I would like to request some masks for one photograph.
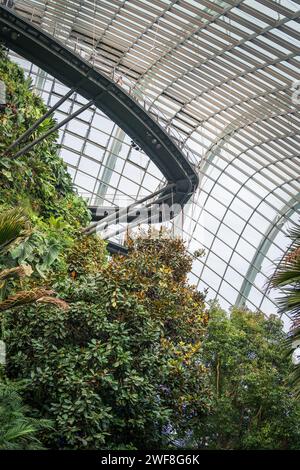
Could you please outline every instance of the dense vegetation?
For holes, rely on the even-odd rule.
[[[210,311],[210,318],[203,350],[203,359],[207,367],[210,385],[213,393],[210,412],[194,423],[194,435],[193,446],[203,448],[226,449],[300,449],[300,404],[293,394],[289,384],[289,376],[293,367],[290,359],[286,353],[284,341],[285,337],[280,320],[275,316],[265,319],[263,315],[233,308],[230,316],[214,305]]]
[[[58,155],[57,134],[53,134],[20,158],[14,158],[15,149],[0,158],[0,210],[17,206],[24,208],[34,227],[31,234],[22,241],[14,250],[9,253],[10,257],[5,260],[5,264],[14,265],[28,262],[35,268],[34,273],[35,278],[46,275],[50,268],[59,269],[58,264],[62,265],[64,258],[59,255],[71,246],[79,231],[81,226],[86,224],[90,218],[86,205],[83,200],[74,193],[72,186],[72,182],[65,165]],[[42,101],[32,90],[30,79],[25,79],[22,70],[15,64],[5,58],[5,51],[0,48],[0,79],[6,83],[7,105],[0,113],[0,150],[1,154],[7,149],[9,145],[40,117],[44,114],[46,108]],[[55,124],[54,118],[49,117],[41,125],[20,147],[39,136]]]
[[[271,280],[271,287],[276,288],[279,294],[278,302],[280,309],[280,313],[288,314],[293,321],[293,325],[288,339],[288,343],[291,353],[297,352],[299,357],[300,337],[300,225],[299,223],[290,229],[290,234],[291,244],[287,252],[280,262]],[[300,396],[300,362],[296,360],[296,363],[291,374],[291,382],[299,398]]]
[[[0,384],[0,449],[13,450],[38,450],[45,449],[37,436],[51,432],[53,424],[49,421],[32,417],[33,412],[28,406],[24,405],[21,395],[22,390],[24,391],[25,384],[11,382],[4,377],[1,377]]]
[[[139,241],[139,251],[133,246],[128,257],[115,257],[106,264],[98,266],[98,273],[83,272],[81,264],[79,276],[73,262],[71,278],[60,279],[55,288],[71,307],[65,312],[55,307],[43,306],[14,309],[5,323],[6,337],[8,348],[8,370],[11,377],[30,379],[27,398],[33,407],[40,410],[42,415],[56,419],[55,432],[48,443],[51,447],[86,448],[125,446],[158,446],[169,440],[167,430],[171,428],[173,435],[184,426],[192,409],[205,409],[208,393],[204,393],[206,368],[201,363],[199,354],[200,342],[207,320],[202,295],[186,284],[186,273],[190,266],[183,244],[177,240],[161,241],[145,239]]]
[[[56,143],[57,135],[51,136],[32,151],[17,159],[12,156],[15,151],[2,155],[11,143],[45,112],[46,108],[42,101],[32,90],[30,81],[25,79],[21,69],[7,59],[5,50],[0,47],[0,79],[6,84],[7,106],[0,111],[0,150],[1,154],[0,165],[0,269],[1,273],[0,286],[0,297],[2,316],[6,315],[7,304],[19,303],[33,301],[49,290],[51,274],[65,268],[65,253],[73,246],[81,227],[89,221],[89,215],[84,201],[75,194],[72,188],[72,184],[64,163],[58,156]],[[0,419],[1,425],[0,448],[37,448],[42,446],[35,435],[43,426],[43,422],[28,416],[29,408],[21,402],[21,394],[25,383],[11,382],[1,372],[0,385],[1,400],[0,405]],[[54,124],[54,119],[48,118],[44,123],[28,140],[34,139]],[[3,322],[1,332],[3,336]]]
[[[80,229],[88,223],[89,217],[85,204],[74,192],[64,164],[57,154],[56,136],[52,136],[18,160],[8,153],[0,162],[0,242],[8,239],[7,220],[15,217],[15,234],[0,253],[1,337],[6,342],[7,364],[0,380],[0,448],[29,448],[42,446],[56,449],[197,447],[233,449],[244,448],[300,448],[299,405],[289,387],[290,363],[282,346],[284,335],[278,320],[249,312],[235,310],[228,316],[216,304],[207,310],[204,296],[188,284],[187,277],[192,261],[182,241],[154,232],[128,240],[130,255],[108,258],[104,243],[99,238],[82,236]],[[3,50],[0,54],[0,77],[7,85],[8,105],[0,117],[0,148],[1,152],[44,112],[45,108],[18,67],[6,59]],[[50,117],[30,140],[54,124]],[[17,205],[17,213],[10,210]]]
[[[0,367],[0,449],[39,449],[43,447],[36,435],[39,431],[49,427],[49,422],[42,419],[35,419],[28,414],[33,412],[27,406],[23,404],[19,391],[25,384],[10,382],[5,375],[5,371],[2,365]],[[4,294],[7,292],[9,283],[13,280],[20,280],[32,274],[32,268],[26,264],[0,270],[0,286],[2,298],[5,297],[0,303],[0,309],[1,315],[15,305],[20,305],[40,299],[45,296],[45,289],[35,289],[32,291],[19,291],[7,296]],[[24,239],[28,234],[30,225],[28,219],[20,209],[10,209],[0,213],[0,255],[2,259],[15,243]],[[5,346],[1,339],[0,348],[1,365],[5,352]],[[50,296],[49,299],[56,302],[57,300]],[[0,316],[1,325],[3,334],[3,323]]]

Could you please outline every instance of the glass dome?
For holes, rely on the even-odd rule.
[[[299,99],[297,93],[299,83],[300,47],[299,2],[288,0],[200,0],[87,0],[83,2],[79,0],[15,0],[13,7],[15,12],[55,37],[121,86],[147,107],[148,112],[166,128],[171,130],[175,139],[191,154],[199,176],[199,185],[190,202],[173,223],[173,230],[184,236],[192,253],[204,247],[206,256],[195,259],[190,279],[201,289],[208,289],[208,298],[218,298],[223,307],[245,304],[252,309],[260,309],[267,314],[276,312],[276,301],[266,289],[267,279],[288,247],[287,229],[299,218],[300,206],[299,149]],[[93,105],[60,130],[61,157],[66,161],[75,186],[84,197],[108,205],[126,205],[152,193],[162,184],[164,177],[147,155],[138,148],[126,133]],[[13,58],[33,77],[34,86],[48,105],[53,106],[69,89],[37,66],[12,53]],[[59,122],[88,101],[75,92],[55,113]]]

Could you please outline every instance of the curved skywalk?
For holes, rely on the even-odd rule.
[[[69,117],[76,117],[93,105],[105,111],[108,116],[130,135],[147,154],[161,171],[167,183],[157,191],[153,191],[153,196],[150,207],[154,204],[165,203],[169,205],[176,204],[183,208],[197,188],[198,180],[196,169],[179,149],[174,141],[134,98],[124,91],[120,86],[103,74],[96,70],[79,56],[68,50],[63,43],[58,41],[18,15],[10,9],[0,5],[0,38],[9,48],[26,58],[71,88],[72,93],[68,92],[65,99],[75,92],[87,99],[88,103]],[[33,142],[22,146],[22,136],[6,150],[15,158],[32,148]],[[107,211],[101,211],[101,215],[97,214],[97,206],[93,206],[97,220],[103,218],[106,227],[110,218]],[[132,209],[129,213],[131,220],[140,219]],[[32,128],[32,132],[40,124],[41,118]],[[27,138],[30,130],[27,130],[23,138],[24,142]],[[22,147],[15,152],[12,147]],[[63,104],[63,98],[59,104]],[[49,115],[48,111],[45,118]]]

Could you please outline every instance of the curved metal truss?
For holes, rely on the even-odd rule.
[[[192,279],[200,288],[209,287],[209,296],[218,297],[225,307],[242,302],[252,308],[260,308],[267,313],[277,310],[274,301],[264,289],[269,275],[287,247],[286,228],[298,219],[300,195],[299,162],[299,84],[300,8],[297,0],[137,0],[67,0],[63,2],[52,0],[15,0],[15,8],[17,12],[59,39],[103,72],[128,88],[133,95],[147,101],[147,110],[158,118],[164,126],[171,129],[196,155],[200,183],[199,188],[174,224],[186,238],[192,251],[205,247],[206,256],[194,261]],[[95,145],[90,131],[94,125],[93,117],[81,123],[88,126],[83,145],[72,161],[70,151],[72,138],[77,134],[71,128],[65,129],[62,135],[62,155],[69,164],[76,185],[92,195],[98,183],[88,183],[94,171],[82,162],[86,159],[106,167],[107,172],[98,172],[96,179],[105,185],[105,197],[116,190],[126,195],[126,184],[129,180],[127,192],[134,200],[161,185],[162,177],[143,154],[131,148],[127,136],[118,134],[116,129],[108,131],[110,136],[104,146],[102,157],[89,154],[89,145]],[[40,71],[31,69],[43,96],[50,102],[60,86],[48,76],[44,78]],[[122,150],[111,147],[111,142],[122,142]],[[124,148],[127,144],[128,152],[124,157]]]

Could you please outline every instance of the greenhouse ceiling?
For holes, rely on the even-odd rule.
[[[184,236],[192,253],[204,247],[206,256],[195,259],[191,279],[200,289],[209,288],[208,298],[218,298],[223,307],[241,303],[269,314],[275,310],[275,301],[266,288],[268,277],[288,247],[287,230],[299,218],[300,206],[299,150],[300,60],[299,1],[283,0],[148,0],[17,0],[10,3],[16,13],[53,36],[121,86],[145,107],[190,155],[199,175],[199,187],[173,224],[173,230]],[[92,201],[101,201],[105,204],[127,204],[152,193],[162,184],[163,175],[147,155],[131,142],[130,137],[98,109],[93,106],[62,128],[60,133],[61,153],[80,193]],[[35,65],[14,54],[15,59],[31,74],[36,88],[49,106],[55,104],[69,89]],[[55,113],[60,121],[87,101],[76,93]]]

